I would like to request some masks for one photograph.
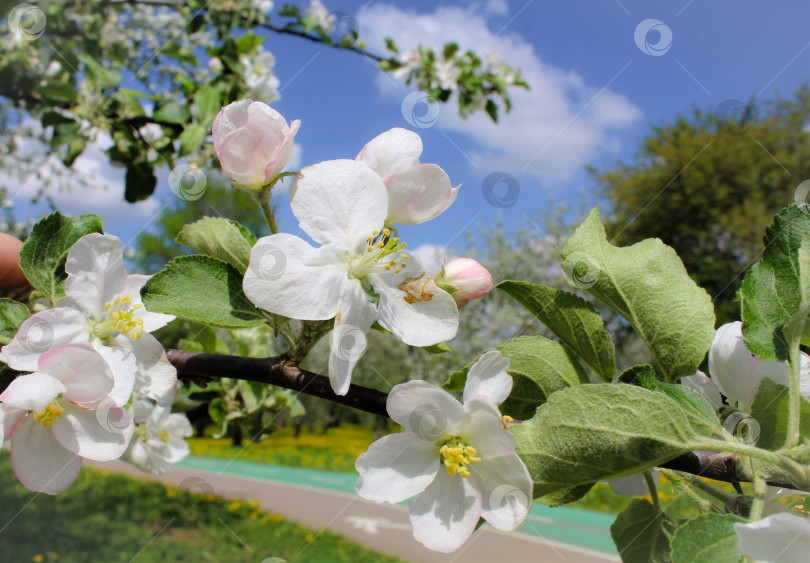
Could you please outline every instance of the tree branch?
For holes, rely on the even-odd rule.
[[[338,396],[333,392],[328,378],[299,368],[286,357],[254,358],[173,350],[167,350],[169,361],[177,368],[179,380],[195,382],[202,387],[209,381],[223,377],[261,382],[275,385],[325,399],[370,413],[388,417],[386,408],[387,394],[377,390],[353,384],[345,396]],[[691,451],[664,463],[662,467],[733,484],[741,493],[739,483],[751,481],[748,477],[737,470],[736,455],[709,451]],[[795,488],[789,483],[768,482],[770,485],[789,488]]]

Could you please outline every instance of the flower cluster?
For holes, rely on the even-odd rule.
[[[66,258],[65,298],[54,308],[38,312],[22,322],[15,336],[0,352],[0,359],[13,369],[30,373],[17,377],[0,396],[0,427],[4,428],[4,442],[9,439],[15,474],[24,485],[32,490],[55,494],[67,488],[76,478],[83,458],[101,461],[119,458],[128,450],[138,449],[131,439],[142,434],[143,422],[168,412],[176,394],[177,375],[162,346],[150,333],[163,326],[175,317],[148,312],[141,303],[140,290],[149,276],[126,274],[121,240],[113,236],[94,233],[80,238],[72,247]],[[164,436],[167,443],[188,434],[174,418],[174,424]],[[177,461],[179,449],[156,451],[166,462]],[[134,420],[126,407],[133,399],[140,405]]]

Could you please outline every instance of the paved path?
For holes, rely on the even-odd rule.
[[[608,533],[611,516],[570,509],[534,506],[529,517],[518,533],[504,533],[487,526],[481,527],[462,549],[452,554],[444,555],[426,549],[412,538],[406,506],[373,503],[359,498],[354,492],[355,475],[216,459],[191,457],[176,465],[158,479],[185,488],[229,498],[255,499],[263,510],[282,515],[289,520],[307,525],[318,530],[328,528],[371,548],[413,561],[462,562],[491,562],[592,563],[619,562]],[[120,461],[94,465],[144,478],[149,476]]]

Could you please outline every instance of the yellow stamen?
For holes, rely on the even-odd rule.
[[[39,422],[45,427],[49,428],[54,425],[57,417],[64,417],[64,409],[58,402],[56,398],[52,402],[41,411],[33,413],[32,418],[33,416],[34,421]]]

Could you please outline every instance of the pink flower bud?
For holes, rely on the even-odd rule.
[[[219,158],[221,166],[236,186],[255,191],[259,191],[274,180],[288,163],[294,146],[293,139],[300,125],[300,120],[295,120],[289,127],[283,116],[266,104],[249,100],[241,100],[230,104],[221,110],[214,121],[212,134],[215,150]]]
[[[493,288],[492,278],[488,270],[475,260],[470,258],[456,258],[447,263],[436,279],[437,284],[451,294],[455,300],[459,308],[467,304],[470,300],[480,298]]]
[[[211,57],[208,62],[208,67],[212,72],[217,73],[221,73],[224,67],[222,61],[217,57]]]

